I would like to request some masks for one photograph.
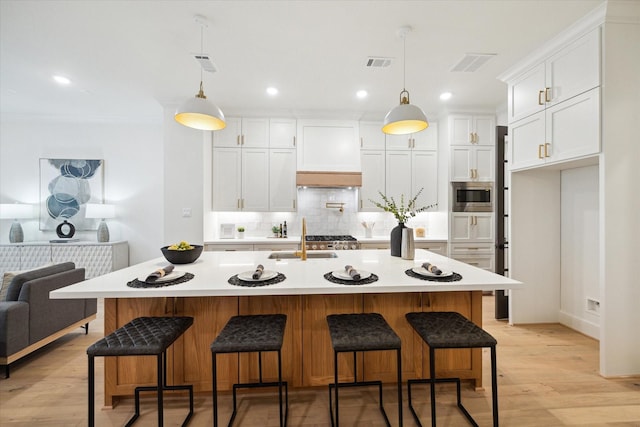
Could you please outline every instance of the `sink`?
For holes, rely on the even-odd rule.
[[[269,255],[268,259],[291,259],[300,258],[293,252],[286,252],[273,252]],[[315,258],[313,259],[324,258],[338,258],[337,254],[334,252],[307,252],[307,258],[310,259]]]

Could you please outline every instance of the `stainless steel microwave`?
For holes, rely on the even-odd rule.
[[[452,182],[452,208],[453,212],[492,212],[494,196],[493,191],[493,183],[489,182]]]

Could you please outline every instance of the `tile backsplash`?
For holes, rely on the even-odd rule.
[[[203,236],[205,241],[220,238],[220,224],[229,223],[245,227],[245,237],[267,237],[272,235],[271,229],[273,225],[278,226],[286,221],[289,236],[300,236],[301,219],[306,217],[307,227],[307,234],[349,234],[362,239],[365,235],[365,229],[361,222],[374,223],[372,237],[388,237],[391,229],[396,226],[397,222],[392,214],[383,212],[358,212],[358,189],[320,188],[298,188],[298,212],[212,212],[204,216],[208,223],[204,230],[212,230],[212,235]],[[424,226],[428,236],[446,239],[448,232],[447,212],[427,212],[419,214],[410,220],[408,226],[413,227]]]

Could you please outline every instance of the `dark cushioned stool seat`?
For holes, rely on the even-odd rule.
[[[237,413],[236,389],[241,388],[270,387],[278,386],[280,411],[280,426],[286,425],[288,410],[288,383],[282,380],[281,353],[287,317],[283,314],[270,314],[268,315],[244,315],[231,317],[210,346],[212,354],[212,365],[214,426],[218,426],[216,354],[224,353],[258,352],[259,374],[259,382],[233,384],[233,410],[228,426],[232,425]],[[264,382],[262,378],[262,363],[261,352],[277,351],[278,365],[278,381],[270,382]],[[285,405],[286,411],[283,411],[282,390],[283,386],[285,390]]]
[[[460,383],[460,378],[435,378],[435,350],[450,348],[480,348],[489,347],[491,351],[491,368],[493,412],[493,425],[498,427],[497,386],[496,363],[496,349],[497,341],[488,333],[468,319],[456,312],[415,312],[406,314],[406,319],[429,347],[430,355],[430,380],[408,380],[408,388],[409,406],[417,423],[422,426],[411,402],[411,384],[430,382],[431,392],[431,408],[432,426],[436,426],[435,399],[435,382],[457,382],[457,405],[472,425],[478,426],[461,402]]]
[[[382,395],[382,381],[357,381],[356,352],[363,351],[396,350],[397,356],[398,413],[400,426],[402,426],[402,389],[401,366],[401,341],[399,337],[379,313],[358,313],[356,314],[340,314],[330,315],[326,318],[334,352],[334,383],[329,384],[329,403],[331,422],[332,426],[339,426],[339,411],[338,388],[346,387],[378,385],[379,391],[379,406],[387,425],[391,426],[383,406]],[[354,381],[338,383],[338,356],[339,352],[353,352],[354,366]],[[332,406],[332,389],[335,389],[335,423]]]
[[[192,385],[176,386],[167,386],[166,381],[166,351],[193,323],[193,317],[140,317],[129,322],[87,348],[87,354],[89,358],[89,425],[93,426],[95,422],[94,417],[94,358],[108,356],[132,356],[153,355],[157,356],[157,386],[136,387],[135,392],[135,413],[126,425],[131,426],[139,416],[139,391],[158,391],[158,425],[163,426],[163,390],[188,390],[190,398],[190,411],[182,425],[187,425],[193,413],[193,389]]]

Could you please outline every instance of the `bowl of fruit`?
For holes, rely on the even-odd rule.
[[[162,247],[161,250],[165,258],[172,264],[186,264],[195,262],[200,256],[203,250],[203,245],[192,245],[185,241],[182,241],[177,244]]]

